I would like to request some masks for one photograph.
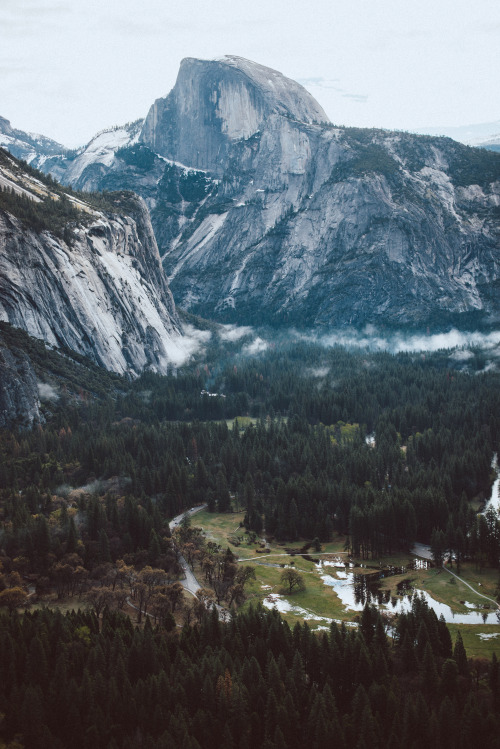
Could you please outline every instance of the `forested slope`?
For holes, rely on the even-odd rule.
[[[358,630],[332,625],[330,631],[314,636],[306,624],[289,628],[277,614],[258,609],[236,617],[230,624],[220,624],[215,613],[177,634],[166,634],[147,625],[143,631],[135,630],[124,615],[105,612],[101,629],[94,615],[74,612],[66,617],[49,611],[0,618],[0,703],[6,714],[0,730],[7,742],[17,735],[27,749],[61,749],[65,747],[103,749],[179,747],[186,749],[248,749],[254,745],[272,749],[295,749],[306,745],[314,749],[355,747],[359,749],[448,747],[499,746],[498,662],[483,665],[472,676],[460,638],[453,645],[447,629],[425,605],[417,601],[412,613],[401,617],[391,646],[377,612],[365,607]]]
[[[325,541],[345,533],[352,554],[367,558],[408,548],[417,539],[454,552],[457,562],[474,559],[477,566],[497,567],[500,556],[498,516],[475,514],[492,487],[491,461],[500,437],[499,375],[479,350],[457,358],[444,351],[433,355],[388,355],[282,342],[257,358],[242,355],[229,345],[224,351],[208,348],[205,359],[166,377],[147,373],[133,382],[102,372],[83,358],[63,356],[6,327],[3,342],[29,357],[43,391],[38,427],[0,432],[0,713],[0,739],[12,747],[147,747],[292,749],[306,744],[313,747],[466,747],[479,741],[498,746],[498,661],[468,661],[460,636],[452,643],[447,626],[416,597],[411,614],[400,614],[391,630],[373,609],[365,608],[357,628],[333,625],[327,633],[312,633],[306,623],[291,630],[276,612],[253,609],[238,613],[233,586],[221,594],[221,603],[236,610],[230,623],[219,622],[216,614],[206,616],[200,598],[179,619],[179,558],[169,528],[169,518],[202,501],[212,510],[226,514],[243,505],[246,527],[281,541]],[[16,608],[29,602],[28,589],[43,602],[48,592],[75,607],[84,599],[92,611],[67,615],[41,610],[18,615]],[[130,596],[139,604],[139,629],[117,610]],[[217,555],[232,554],[209,542],[205,553]],[[140,615],[150,585],[150,618]]]

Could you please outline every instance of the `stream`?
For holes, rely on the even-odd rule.
[[[361,574],[340,559],[335,561],[320,561],[315,564],[315,570],[325,585],[333,590],[345,607],[346,612],[361,612],[367,601],[377,606],[379,610],[393,615],[411,611],[413,595],[417,595],[423,598],[439,618],[442,614],[447,623],[480,625],[485,624],[500,625],[500,611],[489,606],[462,601],[469,612],[455,613],[449,606],[434,599],[427,591],[413,588],[409,578],[403,580],[396,585],[394,590],[382,590],[381,580],[389,576],[398,575],[429,564],[428,559],[418,559],[409,563],[405,568],[392,567]],[[308,620],[316,620],[323,623],[334,621],[292,604],[282,595],[270,593],[263,602],[267,608],[276,608],[283,613],[293,613]],[[486,502],[483,513],[492,508],[500,514],[500,469],[497,452],[490,463],[497,477],[493,484],[490,498]],[[374,434],[365,439],[369,445],[374,441]],[[426,555],[421,549],[417,549],[414,553]],[[496,637],[500,632],[483,637]],[[328,568],[334,568],[331,574]]]
[[[382,590],[380,579],[409,571],[417,565],[427,565],[428,561],[421,559],[413,562],[405,568],[389,568],[381,571],[359,574],[356,570],[346,566],[341,560],[334,562],[318,562],[316,568],[326,586],[331,587],[348,611],[361,611],[367,601],[375,605],[382,611],[393,614],[410,611],[414,594],[424,598],[429,607],[433,609],[438,617],[442,615],[447,623],[480,625],[500,623],[500,613],[492,607],[488,608],[464,601],[463,605],[471,611],[461,613],[453,612],[449,606],[436,600],[426,591],[412,588],[409,578],[396,585],[395,590]],[[500,514],[500,470],[497,453],[494,453],[491,466],[495,470],[497,477],[493,484],[491,494],[484,508],[483,513],[492,508]],[[328,566],[335,567],[335,574],[329,574]]]
[[[492,469],[494,469],[497,477],[493,484],[492,489],[491,495],[489,499],[486,503],[484,508],[483,513],[487,512],[488,509],[493,508],[498,514],[500,511],[500,471],[498,463],[498,456],[495,452],[491,464]]]
[[[404,579],[396,585],[395,590],[381,590],[381,580],[389,576],[403,574],[407,569],[409,573],[414,565],[425,564],[422,559],[412,563],[406,568],[389,568],[379,572],[358,574],[354,569],[336,567],[335,576],[326,572],[325,567],[328,563],[320,563],[316,566],[324,584],[332,588],[348,611],[361,611],[366,602],[374,604],[382,611],[393,614],[411,611],[413,595],[421,596],[435,612],[438,618],[442,615],[447,623],[464,624],[499,624],[498,611],[467,602],[463,604],[472,611],[464,613],[453,612],[448,605],[438,602],[426,591],[413,588],[409,579]]]
[[[335,561],[320,561],[315,564],[315,573],[319,575],[325,586],[331,588],[345,607],[346,612],[361,612],[366,602],[370,603],[378,607],[380,611],[394,615],[411,611],[413,596],[417,595],[423,598],[435,612],[438,618],[442,615],[447,623],[480,625],[500,623],[500,612],[495,609],[464,601],[462,605],[471,610],[461,613],[453,612],[449,606],[436,600],[426,591],[412,587],[410,578],[404,578],[396,584],[394,590],[382,590],[381,581],[387,577],[398,576],[429,565],[429,561],[422,559],[413,560],[405,567],[389,567],[371,572],[358,572],[358,568],[345,564],[341,559]],[[291,613],[310,621],[315,620],[322,624],[330,623],[335,620],[320,616],[311,611],[302,608],[292,603],[283,595],[270,592],[263,601],[264,607],[277,609],[282,613]]]

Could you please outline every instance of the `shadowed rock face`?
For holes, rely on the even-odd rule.
[[[147,366],[165,372],[172,359],[169,355],[169,345],[176,346],[175,341],[180,338],[180,329],[172,298],[157,258],[151,251],[157,249],[152,232],[145,232],[140,238],[136,222],[129,217],[103,216],[84,229],[80,229],[70,246],[46,232],[40,234],[27,230],[14,217],[0,213],[0,318],[57,347],[63,345],[90,358],[106,368],[121,373],[127,372],[138,373]]]
[[[449,322],[475,324],[499,317],[500,155],[480,149],[472,149],[445,138],[332,126],[318,104],[302,87],[272,70],[235,56],[214,61],[184,60],[175,86],[168,96],[155,102],[144,122],[123,131],[119,145],[113,149],[109,134],[102,135],[69,161],[66,157],[47,159],[43,168],[83,189],[133,189],[146,199],[165,270],[177,304],[197,313],[226,322],[340,326],[380,322],[396,325],[445,327]]]
[[[16,349],[10,349],[4,346],[0,336],[0,428],[7,428],[15,424],[19,426],[31,426],[40,419],[37,379],[28,356],[23,352]]]

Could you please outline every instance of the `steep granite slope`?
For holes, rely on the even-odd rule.
[[[228,56],[219,60],[205,61],[187,58],[182,61],[175,86],[168,96],[157,100],[152,106],[144,123],[140,138],[143,143],[161,156],[222,176],[227,169],[233,143],[250,138],[263,128],[268,118],[276,114],[287,119],[308,123],[328,122],[327,116],[309,93],[301,86],[273,70],[238,57]]]
[[[95,141],[70,158],[51,158],[44,167],[81,189],[133,189],[146,199],[165,269],[178,304],[202,315],[229,322],[256,322],[338,326],[376,322],[410,326],[484,323],[500,316],[499,272],[500,212],[500,155],[466,147],[449,139],[383,131],[333,127],[317,103],[303,88],[276,72],[235,56],[213,61],[183,60],[175,87],[168,96],[155,102],[144,122],[124,129],[119,145],[98,151]]]
[[[165,372],[168,366],[184,360],[188,354],[190,344],[184,340],[170,291],[163,272],[147,209],[141,199],[132,195],[112,196],[114,204],[113,212],[99,210],[40,181],[3,152],[0,162],[0,184],[16,194],[0,193],[0,318],[57,347],[65,346],[116,372],[138,373],[146,367]],[[61,228],[58,223],[60,213],[74,217]]]
[[[21,426],[30,426],[40,420],[40,409],[37,379],[31,362],[26,353],[14,347],[11,348],[5,345],[0,336],[0,428],[9,428],[15,424]]]

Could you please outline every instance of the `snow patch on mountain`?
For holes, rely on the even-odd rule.
[[[139,136],[139,129],[132,133],[128,127],[121,127],[102,131],[98,134],[79,152],[77,157],[67,171],[66,181],[70,183],[76,182],[80,177],[86,168],[92,164],[101,164],[107,167],[111,166],[117,150],[137,143]]]

